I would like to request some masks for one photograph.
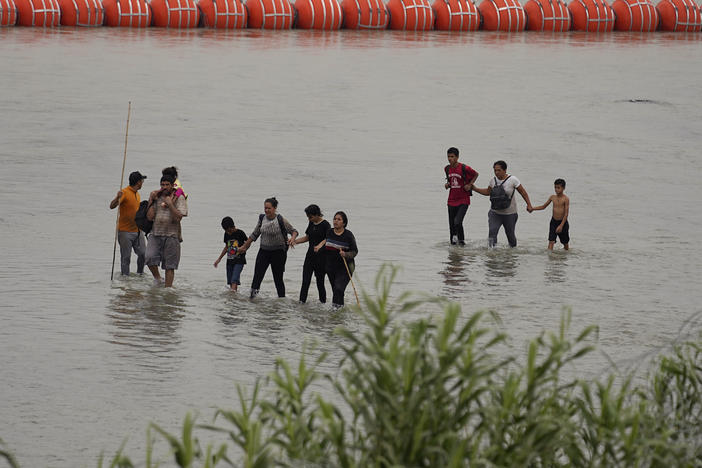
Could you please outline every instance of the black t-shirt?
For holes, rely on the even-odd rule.
[[[238,229],[230,235],[225,232],[224,235],[224,242],[227,247],[227,265],[240,264],[246,264],[245,253],[237,255],[236,250],[246,242],[247,237],[243,230]]]
[[[319,223],[315,225],[314,223],[310,221],[307,228],[305,232],[309,239],[308,253],[314,252],[313,248],[321,242],[326,239],[326,235],[331,226],[329,222],[324,220]],[[316,253],[323,255],[324,251],[324,247]]]
[[[355,238],[351,231],[345,229],[341,235],[337,235],[333,229],[327,230],[325,247],[326,253],[326,267],[327,271],[338,269],[345,269],[343,258],[339,254],[339,250],[343,250],[352,254],[351,256],[345,259],[349,268],[353,273],[354,258],[358,252],[358,249]]]

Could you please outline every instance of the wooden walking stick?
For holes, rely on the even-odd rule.
[[[342,255],[343,262],[346,268],[347,273],[349,276],[350,281],[352,285],[357,303],[357,304],[360,308],[360,303],[356,288],[354,283],[345,257],[343,256]]]
[[[123,185],[125,166],[126,162],[128,135],[131,107],[131,101],[129,101],[128,106],[128,112],[126,125],[125,140],[123,161],[121,177],[120,184],[117,190],[121,190]],[[119,222],[119,216],[121,207],[118,203],[117,210],[117,217],[116,221],[114,241],[113,252],[112,266],[111,273],[111,280],[113,280],[114,272],[114,268],[116,253],[117,238],[118,234]]]

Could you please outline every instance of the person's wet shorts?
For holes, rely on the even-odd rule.
[[[164,270],[177,270],[180,258],[180,240],[174,237],[159,236],[151,235],[148,239],[148,243],[146,251],[146,262],[147,266],[156,266],[160,265]]]
[[[556,231],[557,227],[561,224],[561,220],[555,220],[557,219],[552,218],[550,223],[548,240],[551,242],[556,242],[557,235],[563,245],[568,244],[570,239],[569,234],[569,224],[567,220],[566,221],[561,232],[557,234]]]

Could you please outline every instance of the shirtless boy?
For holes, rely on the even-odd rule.
[[[557,235],[563,245],[565,250],[569,250],[569,225],[568,221],[569,207],[569,199],[564,193],[566,182],[562,179],[555,179],[554,186],[555,195],[551,195],[547,201],[542,205],[533,207],[533,210],[543,210],[551,203],[553,203],[553,209],[548,238],[549,242],[548,249],[553,250]]]

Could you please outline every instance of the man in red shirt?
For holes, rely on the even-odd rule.
[[[452,147],[447,150],[448,165],[445,168],[446,179],[445,188],[449,190],[448,202],[447,200],[451,244],[465,245],[465,239],[463,227],[463,221],[470,203],[471,189],[479,174],[469,166],[458,162],[459,154],[459,149]]]

